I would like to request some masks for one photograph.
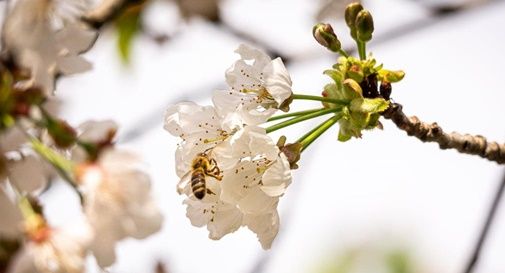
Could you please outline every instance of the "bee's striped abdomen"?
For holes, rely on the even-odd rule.
[[[201,169],[197,169],[192,173],[191,180],[191,185],[192,191],[194,195],[197,199],[203,199],[206,193],[205,174],[203,170]]]

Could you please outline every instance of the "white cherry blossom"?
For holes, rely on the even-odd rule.
[[[54,87],[54,77],[59,73],[67,74],[80,73],[90,69],[92,65],[78,55],[88,49],[94,42],[97,36],[96,32],[88,29],[78,22],[68,20],[65,15],[72,17],[77,16],[82,4],[87,1],[21,0],[17,0],[9,12],[3,27],[3,36],[5,47],[13,56],[17,64],[24,68],[30,69],[32,77],[29,84],[41,86],[47,94],[52,94]]]
[[[167,109],[165,113],[164,128],[172,135],[178,137],[182,140],[177,149],[176,154],[176,168],[177,174],[181,177],[189,171],[190,165],[197,154],[204,152],[208,152],[217,145],[222,142],[237,130],[240,120],[233,119],[233,115],[228,116],[226,119],[222,119],[216,112],[214,107],[210,106],[201,106],[192,102],[181,102]]]
[[[85,200],[84,211],[97,236],[90,246],[100,266],[110,266],[115,260],[115,243],[127,237],[142,239],[158,231],[161,227],[162,217],[154,201],[151,197],[151,191],[150,180],[147,174],[140,170],[138,158],[130,153],[110,148],[102,151],[97,161],[87,165],[81,165],[77,175]]]
[[[83,123],[78,126],[78,138],[81,142],[92,145],[96,145],[97,149],[101,149],[108,145],[110,145],[114,138],[118,129],[118,125],[114,121],[110,120],[97,121],[91,120]],[[87,151],[77,144],[71,151],[71,156],[74,161],[81,163],[88,160],[89,156]]]
[[[278,148],[266,134],[265,129],[257,126],[233,127],[233,130],[225,130],[229,115],[222,120],[211,106],[200,106],[190,102],[178,104],[168,109],[165,118],[165,129],[173,135],[181,137],[182,142],[177,150],[176,157],[177,173],[181,180],[178,187],[179,193],[187,196],[184,202],[187,206],[187,216],[193,225],[199,227],[206,226],[209,231],[209,238],[216,240],[235,231],[242,226],[246,226],[257,234],[263,248],[269,248],[278,231],[279,225],[277,210],[279,198],[291,181],[289,163],[284,155],[280,153]],[[195,197],[190,182],[194,170],[191,165],[194,159],[203,155],[209,160],[214,160],[222,181],[211,175],[205,175],[206,194],[200,199]]]
[[[285,107],[285,102],[288,102],[293,93],[291,89],[292,83],[290,77],[281,59],[277,58],[273,60],[267,55],[261,51],[242,44],[235,52],[241,56],[241,59],[235,62],[226,72],[226,81],[231,89],[224,91],[216,91],[213,96],[213,101],[217,111],[220,116],[225,116],[230,113],[239,113],[245,124],[252,125],[263,123],[279,109]]]
[[[9,272],[14,273],[80,273],[85,272],[85,261],[87,254],[89,245],[92,239],[93,235],[92,231],[86,223],[80,223],[59,229],[55,228],[54,229],[44,226],[32,231],[37,234],[29,234],[29,239],[23,246],[12,263]]]
[[[215,152],[219,161],[234,159],[236,163],[233,167],[225,169],[223,179],[221,184],[222,190],[222,199],[230,203],[235,203],[239,205],[244,212],[253,213],[259,213],[271,210],[278,197],[282,195],[291,182],[291,176],[290,165],[285,155],[281,153],[271,138],[267,136],[264,128],[253,126],[248,126],[238,132],[225,143],[216,148]]]

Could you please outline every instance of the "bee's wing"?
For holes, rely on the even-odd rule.
[[[179,194],[188,193],[189,193],[190,189],[189,188],[190,180],[191,182],[192,171],[190,170],[181,178],[177,185],[177,191]]]

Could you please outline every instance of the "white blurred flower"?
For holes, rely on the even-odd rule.
[[[94,145],[97,153],[99,152],[99,149],[105,148],[111,144],[115,136],[118,129],[118,125],[114,121],[110,120],[97,121],[91,120],[83,123],[79,125],[77,129],[78,133],[78,138],[80,142],[90,145]],[[88,151],[77,145],[71,150],[72,160],[81,163],[89,159]]]
[[[34,155],[23,155],[21,158],[8,160],[6,163],[7,173],[8,179],[13,186],[18,190],[22,192],[32,192],[44,188],[46,185],[50,175],[50,172],[45,163],[38,157]]]
[[[150,193],[150,180],[146,173],[139,169],[139,162],[136,156],[127,152],[110,149],[103,150],[95,163],[80,166],[77,176],[85,199],[84,211],[96,234],[96,239],[91,243],[91,248],[100,266],[109,266],[115,261],[115,243],[123,238],[130,237],[142,239],[158,231],[161,227],[162,217]]]
[[[85,259],[87,255],[88,247],[94,234],[86,223],[79,223],[78,225],[74,225],[60,229],[52,229],[44,225],[38,227],[34,230],[28,232],[29,240],[26,242],[13,261],[11,266],[9,272],[14,273],[80,273],[85,272]]]
[[[87,1],[74,0],[70,1],[57,0],[17,0],[5,20],[3,30],[3,40],[5,47],[13,56],[17,64],[31,70],[31,83],[38,86],[42,87],[47,94],[51,94],[54,89],[54,78],[59,73],[70,74],[83,72],[91,68],[91,64],[77,55],[88,49],[94,42],[97,36],[96,32],[88,29],[78,22],[68,19],[80,15],[81,5]]]
[[[0,188],[0,210],[2,213],[2,218],[0,222],[0,238],[14,238],[18,237],[22,234],[22,230],[20,228],[20,224],[22,220],[22,216],[21,213],[13,200],[12,201],[1,186]]]
[[[225,116],[230,113],[239,113],[245,124],[252,125],[256,125],[264,122],[275,113],[277,109],[285,107],[285,102],[289,102],[292,92],[291,87],[292,83],[289,75],[281,59],[277,58],[273,60],[260,50],[252,48],[242,44],[236,51],[242,58],[235,62],[233,66],[226,71],[226,80],[231,89],[226,91],[215,91],[213,98],[213,102],[220,116]]]
[[[80,132],[78,138],[82,141],[93,143],[110,142],[113,138],[118,130],[118,126],[115,122],[111,120],[95,121],[87,121],[79,125],[78,129]]]

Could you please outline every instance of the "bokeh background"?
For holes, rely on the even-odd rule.
[[[190,0],[170,1],[152,0],[141,13],[142,29],[132,39],[127,62],[119,53],[117,41],[118,31],[114,24],[104,26],[95,46],[84,55],[93,65],[93,71],[59,79],[56,92],[63,103],[61,116],[74,125],[89,119],[114,119],[120,124],[118,143],[140,153],[152,177],[154,195],[165,217],[163,230],[145,240],[125,240],[118,244],[118,262],[107,271],[113,273],[155,272],[156,265],[161,262],[168,273],[210,272],[230,273],[245,272],[279,273],[326,272],[441,272],[450,273],[463,272],[476,244],[494,195],[504,177],[504,168],[479,158],[441,150],[434,144],[425,144],[399,130],[390,121],[383,121],[384,129],[366,132],[362,138],[343,143],[337,141],[337,131],[334,127],[304,153],[298,170],[294,171],[294,181],[280,203],[281,229],[270,251],[262,250],[252,232],[242,229],[217,241],[208,240],[206,229],[191,226],[175,187],[178,180],[174,170],[174,156],[177,140],[162,129],[163,112],[170,105],[186,99],[209,105],[212,91],[225,87],[224,72],[238,56],[232,51],[242,42],[264,49],[273,57],[282,56],[292,77],[294,91],[317,95],[328,80],[321,72],[335,63],[337,57],[318,45],[312,38],[311,29],[317,21],[331,22],[346,50],[353,51],[354,47],[342,18],[345,0]],[[437,121],[445,130],[484,135],[493,140],[503,141],[505,134],[505,91],[503,82],[505,57],[505,1],[439,0],[363,0],[364,6],[372,12],[375,22],[374,40],[367,47],[385,67],[405,70],[406,78],[394,87],[392,99],[404,105],[405,114],[416,115],[426,122]],[[474,272],[505,273],[505,207],[500,206]],[[57,225],[79,217],[78,201],[66,184],[56,181],[42,196],[50,222]],[[313,119],[281,131],[290,139],[295,139],[319,123]],[[292,109],[308,109],[317,102],[295,102]],[[90,258],[88,272],[101,272]]]

